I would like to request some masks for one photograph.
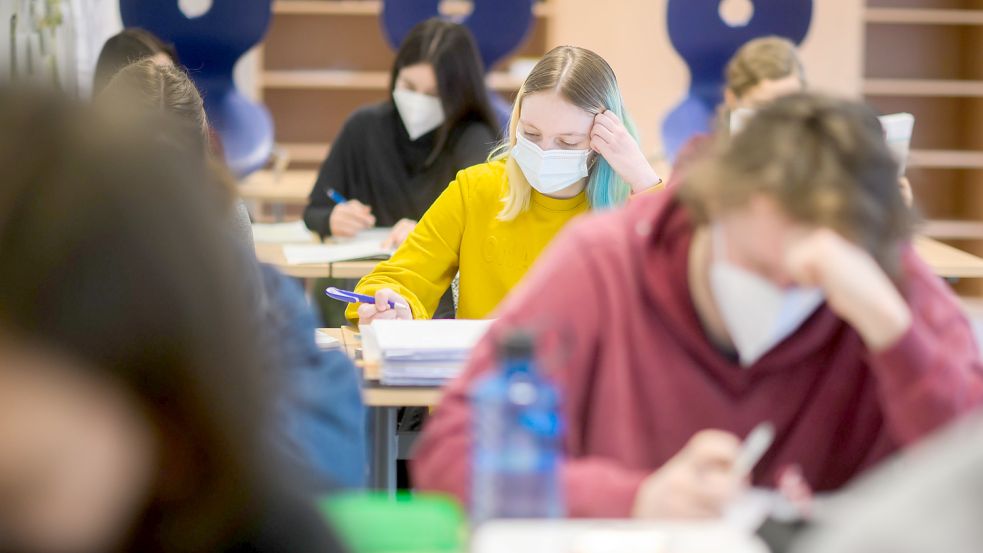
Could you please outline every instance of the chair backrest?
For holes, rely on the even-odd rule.
[[[519,47],[532,28],[533,18],[533,0],[474,0],[472,12],[460,22],[474,34],[486,72],[490,71],[493,66]],[[439,16],[439,0],[384,0],[381,21],[385,36],[392,47],[396,50],[414,25],[427,19]],[[490,97],[497,116],[504,128],[511,112],[511,104],[492,91]]]
[[[753,16],[744,25],[730,26],[720,16],[720,0],[669,0],[667,7],[668,33],[673,46],[687,64],[691,74],[691,84],[688,94],[665,118],[662,129],[663,145],[671,162],[680,149],[693,134],[709,131],[718,106],[723,99],[724,71],[729,60],[743,44],[755,38],[771,35],[781,36],[800,44],[808,32],[812,18],[813,0],[753,0]]]
[[[265,107],[251,101],[235,88],[233,69],[239,58],[263,38],[269,26],[272,0],[214,0],[210,9],[199,17],[190,18],[184,14],[176,0],[120,0],[120,11],[124,25],[128,27],[141,27],[174,44],[181,60],[202,93],[210,123],[221,138],[226,161],[240,178],[263,166],[268,160],[273,148],[273,126],[271,117]]]

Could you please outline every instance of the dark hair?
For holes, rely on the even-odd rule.
[[[252,319],[246,290],[238,286],[240,261],[223,226],[214,187],[201,184],[208,178],[203,155],[196,158],[160,139],[161,123],[106,118],[95,111],[39,94],[17,94],[0,91],[0,164],[7,168],[0,192],[0,332],[80,360],[79,370],[98,372],[132,394],[154,424],[162,442],[157,481],[126,550],[155,551],[204,551],[229,541],[257,516],[268,488],[258,455],[268,411],[262,392],[269,383],[259,381],[269,374]]]
[[[127,28],[108,39],[103,46],[98,58],[95,71],[93,87],[93,93],[98,94],[108,83],[116,73],[129,64],[154,56],[161,53],[167,55],[175,66],[180,65],[177,53],[173,45],[166,43],[152,33],[139,28]]]
[[[451,132],[462,122],[475,121],[486,124],[497,136],[499,127],[490,103],[484,77],[484,68],[471,32],[465,26],[433,17],[414,26],[403,41],[397,53],[391,74],[390,93],[394,90],[399,72],[405,67],[421,63],[430,63],[434,69],[441,101],[446,120],[438,130],[434,147],[427,162],[431,163],[446,145]]]
[[[741,131],[732,137],[718,136],[713,153],[686,171],[684,184],[678,193],[700,223],[722,213],[745,206],[754,195],[763,194],[775,200],[788,216],[795,220],[832,229],[866,250],[886,272],[897,280],[900,276],[901,244],[910,238],[913,215],[902,198],[898,185],[898,165],[886,142],[881,125],[873,111],[864,104],[808,93],[800,93],[775,100],[758,111]]]

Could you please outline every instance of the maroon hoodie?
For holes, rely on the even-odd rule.
[[[951,292],[909,248],[905,254],[903,294],[913,313],[912,326],[894,345],[879,353],[868,352],[858,333],[823,305],[794,333],[747,369],[709,343],[698,319],[688,287],[688,254],[694,229],[687,211],[671,193],[637,198],[624,210],[579,219],[557,238],[518,289],[502,305],[492,332],[478,347],[464,375],[451,384],[425,430],[413,466],[414,481],[421,489],[447,491],[468,502],[472,432],[468,391],[481,373],[497,368],[492,338],[511,326],[538,329],[545,333],[539,352],[540,363],[561,390],[566,428],[563,480],[569,514],[581,517],[621,517],[629,515],[636,491],[643,479],[677,453],[695,432],[710,428],[723,429],[744,437],[758,422],[771,421],[778,432],[774,443],[753,473],[754,484],[772,486],[780,468],[797,463],[817,491],[834,490],[893,452],[935,430],[983,402],[983,367],[968,323]]]

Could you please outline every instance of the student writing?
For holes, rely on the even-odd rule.
[[[547,53],[531,72],[518,93],[511,118],[508,139],[491,161],[459,172],[394,256],[361,280],[356,291],[377,297],[376,305],[349,306],[348,319],[365,324],[379,318],[430,318],[454,275],[460,271],[460,296],[457,315],[461,318],[485,318],[522,277],[556,233],[574,217],[591,209],[605,209],[623,204],[633,194],[654,188],[661,182],[639,148],[612,69],[599,55],[579,47],[561,46]],[[410,309],[389,309],[389,300],[410,305]]]

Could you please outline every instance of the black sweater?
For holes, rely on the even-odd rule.
[[[458,171],[485,161],[497,137],[485,123],[464,121],[452,130],[442,151],[428,164],[437,132],[433,131],[411,142],[392,102],[388,101],[359,109],[346,122],[321,168],[304,213],[304,220],[308,228],[325,236],[330,234],[329,219],[335,204],[326,193],[332,188],[349,200],[355,199],[371,207],[378,226],[391,226],[404,218],[418,220],[453,179]]]

